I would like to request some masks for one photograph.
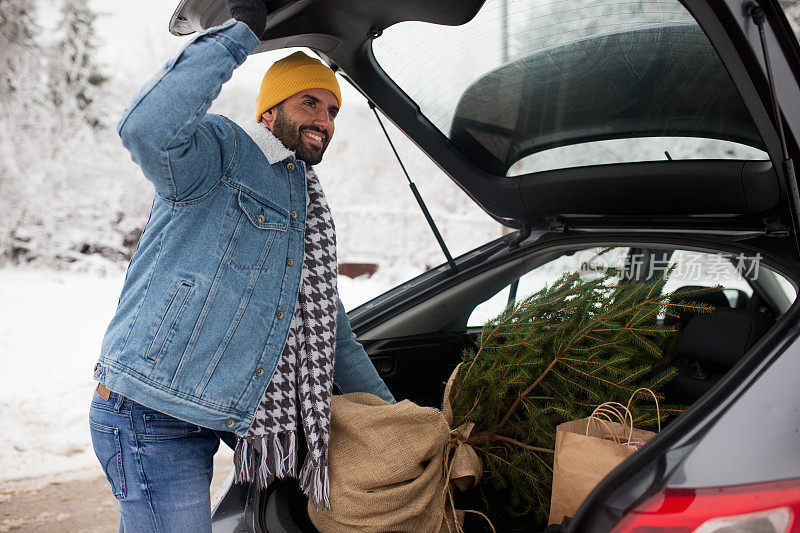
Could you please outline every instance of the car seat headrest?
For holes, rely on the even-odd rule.
[[[734,365],[755,342],[762,337],[774,321],[768,316],[753,310],[743,309],[719,308],[711,314],[696,314],[690,317],[680,333],[677,345],[677,356],[715,364],[728,368]]]
[[[676,289],[673,293],[679,293],[670,297],[670,303],[676,303],[686,301],[694,302],[699,304],[712,306],[716,309],[723,308],[731,308],[730,303],[728,299],[721,290],[696,294],[700,291],[706,290],[710,287],[704,286],[699,286],[687,285]],[[689,319],[696,314],[693,311],[684,309],[676,309],[666,316],[664,323],[668,325],[679,323],[684,327]]]

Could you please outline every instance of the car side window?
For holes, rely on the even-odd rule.
[[[589,275],[598,270],[608,267],[624,268],[629,249],[625,247],[616,247],[609,250],[603,246],[571,252],[534,268],[519,278],[518,283],[512,283],[476,307],[468,319],[467,327],[481,327],[489,320],[495,317],[507,307],[511,300],[519,301],[542,289],[568,272],[582,271]]]
[[[747,300],[753,295],[753,288],[745,278],[753,279],[758,277],[761,266],[757,260],[743,255],[729,254],[714,254],[702,252],[683,250],[675,250],[670,257],[670,265],[674,265],[673,270],[665,287],[665,292],[671,292],[682,287],[691,286],[710,286],[721,285],[731,307],[747,307]]]
[[[620,247],[597,247],[572,251],[536,267],[476,307],[468,319],[467,327],[480,327],[497,315],[510,303],[521,300],[550,284],[567,272],[577,272],[590,276],[609,267],[617,268],[628,279],[651,279],[662,275],[669,268],[673,268],[664,290],[668,292],[691,286],[721,286],[731,308],[740,308],[748,306],[754,291],[750,282],[758,279],[759,275],[776,276],[772,271],[766,270],[760,263],[760,257],[747,257],[742,254],[716,253],[689,250],[651,249]],[[793,300],[795,295],[786,295]]]

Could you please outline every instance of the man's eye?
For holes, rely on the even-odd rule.
[[[313,108],[314,106],[315,108],[315,102],[311,101],[306,101],[303,103],[308,106]]]

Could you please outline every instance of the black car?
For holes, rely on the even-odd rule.
[[[798,157],[800,125],[800,50],[777,0],[411,0],[401,1],[301,0],[279,2],[259,51],[298,46],[311,48],[402,130],[490,215],[512,230],[508,235],[445,263],[350,312],[352,325],[395,397],[439,406],[444,382],[487,318],[568,271],[583,268],[600,249],[611,263],[634,268],[639,279],[652,279],[673,264],[672,288],[723,285],[724,291],[714,296],[715,313],[688,318],[677,344],[683,365],[667,390],[673,401],[691,405],[646,446],[611,472],[595,489],[572,519],[558,527],[570,531],[691,532],[800,531],[800,330],[796,297],[800,275],[798,193],[793,163]],[[313,531],[297,493],[290,486],[278,484],[263,494],[232,485],[215,509],[215,531]],[[182,0],[171,21],[171,32],[182,35],[215,25],[228,17],[224,0]],[[525,530],[542,531],[547,524],[527,523]]]

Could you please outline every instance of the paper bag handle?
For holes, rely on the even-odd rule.
[[[636,394],[642,391],[649,393],[654,399],[657,412],[657,416],[658,432],[661,432],[660,409],[658,399],[654,392],[648,388],[639,388],[633,392],[630,398],[626,407],[629,410],[634,398]]]
[[[629,429],[626,445],[631,443],[634,426],[633,419],[630,407],[636,394],[640,392],[647,392],[654,398],[657,414],[658,431],[661,431],[660,410],[658,399],[654,392],[648,388],[639,388],[632,393],[627,404],[623,405],[617,402],[606,402],[597,406],[587,420],[587,425],[585,434],[588,435],[591,422],[593,420],[599,421],[614,438],[616,443],[619,436],[606,425],[606,421],[611,422],[617,421]],[[630,424],[626,423],[630,420]]]
[[[629,427],[629,433],[626,444],[631,441],[633,429],[633,422],[632,415],[627,407],[617,402],[606,402],[597,406],[587,420],[586,435],[588,435],[591,421],[595,420],[604,426],[614,438],[616,443],[618,435],[606,424],[606,421],[611,422],[617,421],[625,427]],[[631,423],[628,425],[626,419],[629,419]]]

